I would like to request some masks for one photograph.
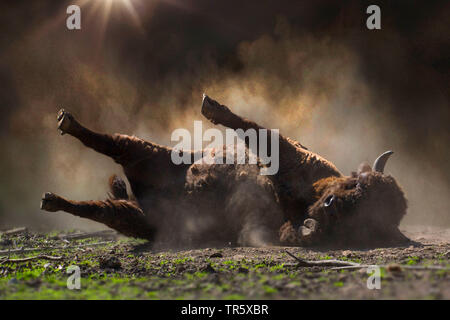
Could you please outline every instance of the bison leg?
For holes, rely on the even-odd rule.
[[[252,121],[239,116],[232,112],[227,106],[219,104],[218,102],[205,95],[204,94],[203,99],[202,107],[201,111],[204,116],[214,124],[220,124],[224,126],[235,130],[240,129],[244,130],[253,129],[257,131],[265,128]],[[282,148],[289,149],[295,149],[299,148],[308,149],[299,143],[299,142],[289,138],[286,138],[280,135],[280,152],[283,152]],[[268,141],[270,141],[270,129],[267,129],[268,135]]]
[[[49,192],[43,195],[41,203],[41,209],[49,212],[64,211],[83,218],[87,218],[104,224],[113,229],[127,236],[146,239],[153,241],[156,229],[150,226],[142,210],[138,207],[136,203],[128,200],[120,200],[110,199],[102,201],[75,201],[69,200]]]
[[[58,113],[57,117],[58,123],[58,128],[60,131],[61,135],[68,134],[73,136],[80,140],[84,145],[110,157],[114,157],[119,155],[119,151],[115,144],[112,136],[107,134],[102,134],[96,133],[84,127],[68,112],[62,109]]]
[[[254,122],[250,121],[235,114],[227,107],[221,104],[205,95],[203,96],[202,111],[201,109],[202,114],[214,124],[220,124],[232,129],[244,129],[242,130],[253,129],[258,130],[260,129],[265,129]]]
[[[103,134],[94,132],[84,127],[68,112],[61,108],[57,116],[58,124],[58,128],[62,135],[66,133],[73,136],[82,142],[86,146],[96,151],[112,158],[118,163],[125,166],[137,162],[142,159],[147,157],[151,157],[157,154],[162,154],[167,155],[167,161],[170,161],[170,153],[168,148],[131,136],[120,134]]]

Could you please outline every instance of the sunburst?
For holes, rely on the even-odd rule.
[[[87,5],[91,6],[90,10],[91,16],[101,15],[101,19],[100,21],[102,28],[106,28],[112,12],[114,10],[126,10],[131,18],[134,24],[140,29],[142,29],[142,24],[139,16],[136,10],[135,6],[136,2],[141,0],[80,0],[76,3],[81,7]]]
[[[139,6],[144,3],[139,2],[145,0],[79,0],[75,3],[80,6],[82,12],[82,16],[84,15],[86,22],[90,28],[94,27],[93,31],[95,34],[96,43],[94,46],[94,51],[99,52],[103,46],[106,32],[113,15],[122,15],[125,11],[125,17],[128,16],[136,28],[137,31],[143,34],[145,33],[140,17],[136,9],[137,4]]]

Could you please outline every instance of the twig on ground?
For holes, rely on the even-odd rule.
[[[68,240],[76,240],[89,238],[100,237],[105,237],[109,238],[118,236],[117,235],[117,233],[113,230],[104,230],[100,231],[94,232],[79,233],[63,235],[60,235],[54,238]]]
[[[7,236],[15,235],[26,232],[29,230],[25,227],[18,227],[20,228],[16,228],[0,232],[0,235],[9,235]]]
[[[287,251],[286,252],[286,253],[298,261],[298,266],[307,267],[321,266],[332,267],[354,267],[359,266],[359,264],[354,262],[337,260],[328,260],[310,261],[304,260],[300,258],[299,258]]]
[[[60,260],[63,258],[60,256],[54,256],[42,255],[38,255],[36,256],[24,258],[19,258],[15,259],[5,258],[0,260],[0,264],[9,263],[19,263],[26,262],[34,260],[42,259],[49,260],[58,261],[56,260]]]
[[[415,266],[403,265],[399,265],[398,268],[400,272],[402,270],[400,269],[419,270],[443,270],[450,271],[450,268],[443,267],[439,266]],[[381,265],[375,265],[360,264],[360,265],[351,266],[335,267],[330,269],[332,270],[361,269],[375,266],[385,268],[387,268],[391,265],[385,265],[387,264]]]
[[[112,243],[114,241],[102,241],[104,242],[100,242],[89,244],[84,244],[73,246],[55,246],[51,247],[33,248],[24,248],[12,249],[4,250],[0,251],[0,256],[5,255],[9,255],[13,253],[15,254],[20,253],[32,252],[45,251],[51,250],[68,249],[73,249],[85,247],[96,246]]]
[[[334,260],[307,261],[297,257],[291,253],[286,250],[285,252],[294,259],[298,261],[297,266],[304,267],[312,267],[316,266],[325,267],[332,267],[331,270],[359,269],[372,267],[375,266],[386,268],[391,265],[375,265],[361,264],[348,261]],[[419,266],[403,265],[399,265],[400,271],[401,269],[422,270],[445,270],[450,271],[450,268],[438,266]]]

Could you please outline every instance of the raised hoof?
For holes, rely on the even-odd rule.
[[[63,200],[62,198],[50,192],[45,192],[47,193],[44,193],[41,200],[40,209],[43,210],[51,212],[55,212],[61,210],[61,203]]]
[[[214,124],[221,124],[229,115],[231,113],[229,109],[225,106],[220,104],[216,101],[212,99],[205,94],[203,94],[203,99],[201,113]]]
[[[309,218],[304,221],[304,225],[299,228],[299,236],[301,243],[305,244],[306,245],[312,245],[314,242],[315,238],[317,238],[319,232],[318,231],[318,222],[313,219]]]
[[[58,112],[57,117],[58,125],[58,129],[61,135],[63,135],[66,133],[70,133],[71,130],[73,126],[74,120],[73,116],[69,113],[67,112],[63,109],[62,109]]]

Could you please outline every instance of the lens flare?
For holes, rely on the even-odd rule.
[[[95,16],[99,11],[102,16],[101,21],[102,26],[106,27],[107,24],[113,10],[123,10],[127,11],[133,22],[137,27],[141,29],[142,27],[141,21],[135,7],[138,0],[81,0],[77,3],[80,7],[86,5],[91,5]]]
[[[95,43],[93,48],[94,52],[100,52],[103,48],[105,37],[109,24],[113,22],[113,17],[118,18],[128,19],[136,29],[137,32],[143,34],[145,33],[137,8],[139,8],[143,6],[142,0],[79,0],[74,4],[80,6],[82,14],[82,26],[85,25],[91,30],[91,39],[95,39]]]

